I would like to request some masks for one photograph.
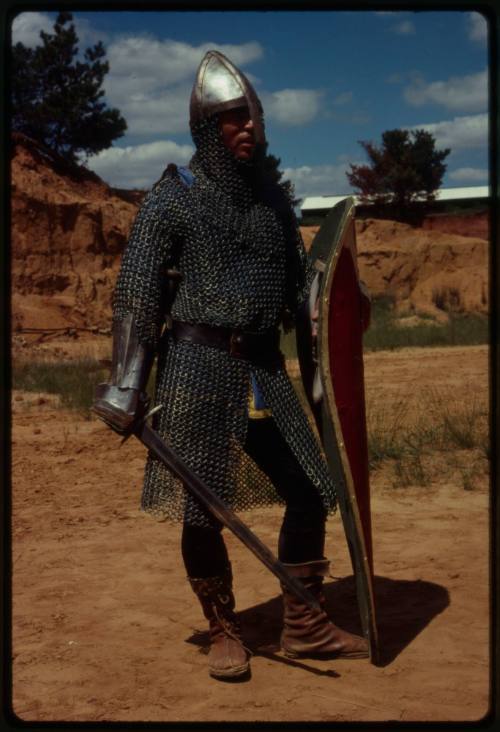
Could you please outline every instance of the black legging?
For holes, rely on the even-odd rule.
[[[319,493],[306,475],[284,439],[272,418],[259,419],[249,419],[247,435],[244,450],[268,476],[286,503],[286,507],[278,543],[278,558],[287,563],[299,563],[324,558],[324,548],[326,512]],[[184,524],[182,536],[182,554],[188,577],[209,577],[221,574],[228,565],[228,555],[222,535],[222,525],[218,522],[212,527],[206,528]]]

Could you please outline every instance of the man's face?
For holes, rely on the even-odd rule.
[[[219,126],[223,143],[232,153],[239,160],[248,160],[252,158],[255,150],[255,142],[253,122],[250,117],[249,109],[246,107],[242,107],[219,113]]]

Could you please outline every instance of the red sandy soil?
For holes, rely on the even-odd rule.
[[[470,449],[424,455],[427,485],[399,484],[393,465],[386,462],[371,474],[375,570],[375,592],[382,659],[378,668],[365,661],[288,660],[280,653],[281,603],[276,579],[231,535],[227,536],[246,641],[253,651],[251,680],[231,685],[208,678],[205,652],[207,638],[201,612],[185,578],[179,550],[180,527],[156,522],[138,510],[145,454],[140,444],[131,440],[121,447],[119,438],[95,418],[62,409],[50,394],[12,393],[13,710],[21,719],[31,721],[279,721],[472,721],[483,717],[489,705],[489,486],[486,460]],[[111,295],[121,255],[142,193],[112,190],[92,174],[69,172],[64,165],[19,136],[14,141],[12,167],[12,216],[13,356],[18,359],[110,358],[110,336],[75,331],[75,339],[61,338],[49,328],[94,328],[109,332]],[[360,272],[373,295],[393,294],[401,312],[425,312],[443,320],[437,301],[463,312],[487,312],[487,227],[483,216],[448,221],[443,217],[417,230],[392,221],[357,221]],[[487,404],[487,348],[408,349],[365,356],[368,418],[372,423],[382,416],[389,426],[403,404],[405,428],[443,404]],[[331,518],[328,527],[327,556],[333,561],[326,589],[329,608],[338,625],[360,632],[352,571],[339,516]],[[242,515],[265,543],[275,549],[282,509],[276,507]],[[307,246],[315,229],[302,229]]]
[[[375,590],[382,662],[377,668],[365,660],[289,660],[280,651],[281,603],[276,579],[230,534],[226,537],[234,569],[235,591],[247,642],[254,652],[251,679],[233,685],[208,678],[205,652],[207,638],[201,612],[185,578],[179,550],[180,526],[153,520],[138,510],[144,460],[144,448],[132,439],[120,448],[120,439],[98,420],[57,408],[54,397],[14,392],[12,445],[13,657],[13,709],[21,719],[32,721],[263,721],[471,721],[480,719],[489,709],[489,500],[487,471],[479,471],[466,486],[457,467],[469,458],[468,451],[447,456],[448,468],[426,486],[399,486],[387,465],[371,476],[375,569]],[[474,396],[487,399],[487,347],[456,348],[368,354],[365,359],[368,404],[394,405],[402,394],[423,405],[432,388],[465,402]],[[360,629],[351,567],[339,516],[329,519],[327,553],[333,564],[326,585],[328,605],[337,623],[355,632]],[[242,516],[265,542],[274,549],[282,510],[276,507],[246,513]],[[62,342],[57,348],[72,350]]]

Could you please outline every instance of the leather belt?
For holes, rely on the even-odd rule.
[[[282,355],[279,349],[280,334],[278,328],[261,333],[254,333],[217,326],[211,326],[204,324],[191,324],[180,321],[172,321],[172,332],[175,339],[217,348],[228,352],[232,357],[245,360],[271,361],[281,359]]]

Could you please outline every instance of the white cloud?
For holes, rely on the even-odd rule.
[[[96,173],[105,181],[112,186],[129,189],[136,188],[150,188],[153,183],[158,180],[168,163],[186,164],[193,153],[193,148],[189,145],[179,145],[174,142],[165,140],[134,146],[128,146],[124,148],[112,147],[88,158],[87,166]]]
[[[106,80],[106,95],[110,105],[118,107],[128,123],[128,131],[132,134],[142,135],[159,134],[171,134],[188,132],[189,110],[189,102],[192,85],[192,79],[185,83],[159,89],[153,88],[147,89],[148,81],[145,77],[140,78],[132,76],[128,78]],[[272,93],[266,92],[258,93],[264,106],[265,118],[274,120],[282,125],[295,126],[308,123],[319,114],[322,93],[314,90],[288,89]]]
[[[41,45],[40,31],[53,32],[53,21],[46,13],[32,12],[24,12],[15,17],[12,24],[12,40],[13,44],[19,42],[30,48]]]
[[[471,12],[467,14],[468,31],[469,39],[477,42],[486,43],[487,39],[487,22],[484,16],[477,12]]]
[[[488,75],[486,70],[480,72],[459,77],[451,77],[445,81],[438,81],[426,83],[420,78],[416,78],[403,92],[405,100],[413,106],[422,106],[429,103],[441,105],[451,110],[475,112],[485,110],[488,104]]]
[[[436,146],[439,148],[450,148],[453,152],[459,149],[478,148],[482,148],[486,149],[488,144],[488,114],[479,114],[468,116],[456,117],[450,120],[433,123],[415,125],[410,129],[423,129],[431,133],[436,138]]]
[[[188,131],[189,99],[195,73],[206,51],[213,49],[223,51],[238,67],[263,57],[263,49],[258,42],[249,42],[239,46],[219,44],[209,42],[196,46],[172,40],[159,40],[149,35],[133,36],[121,36],[107,47],[107,54],[110,65],[110,71],[105,81],[106,95],[109,104],[118,108],[127,121],[129,133],[138,135],[169,134]]]
[[[283,178],[291,180],[294,186],[296,197],[301,198],[318,195],[339,195],[350,192],[351,188],[346,176],[347,164],[343,162],[337,165],[302,166],[295,168],[285,168],[283,171]]]
[[[112,107],[118,108],[128,123],[128,134],[144,136],[151,135],[167,135],[189,132],[189,100],[195,73],[204,54],[211,49],[219,50],[226,55],[240,68],[263,57],[264,52],[260,43],[252,41],[238,45],[224,44],[208,41],[197,46],[170,39],[161,40],[150,34],[121,34],[105,45],[110,70],[104,82],[107,103]],[[267,117],[285,125],[299,125],[307,123],[318,114],[322,92],[308,89],[284,89],[273,92],[260,92]],[[47,14],[35,13],[23,13],[16,21],[16,33],[20,41],[36,44],[41,28],[52,32],[53,23]],[[104,34],[100,34],[84,19],[79,20],[77,15],[75,24],[81,47],[96,43],[98,39],[106,40]],[[254,82],[258,85],[258,81],[249,73]]]
[[[300,89],[284,89],[273,93],[265,92],[259,93],[264,108],[265,116],[275,120],[284,125],[291,126],[302,125],[308,123],[318,115],[320,107],[320,101],[324,93],[318,90]]]
[[[13,43],[21,42],[24,45],[31,48],[41,45],[40,32],[42,30],[53,35],[56,16],[52,18],[46,13],[32,12],[26,12],[18,15],[14,20],[12,26],[12,33]],[[100,40],[104,42],[108,38],[106,34],[95,30],[87,19],[80,18],[73,16],[73,22],[78,40],[78,47],[81,53],[86,48],[95,44]]]
[[[111,87],[106,82],[107,96],[110,105],[118,107],[128,123],[128,133],[142,136],[149,135],[169,135],[177,133],[187,133],[189,129],[189,100],[191,87],[187,85],[178,86],[144,93],[138,90],[138,84],[131,83],[129,95],[125,97],[126,91],[125,86],[121,90],[124,94],[117,94],[116,88]]]
[[[463,167],[447,173],[450,180],[468,183],[487,183],[489,179],[489,173],[488,169],[467,167]]]
[[[192,78],[205,53],[210,49],[218,50],[227,55],[238,67],[263,57],[263,49],[258,42],[249,42],[241,45],[221,44],[207,42],[197,46],[169,39],[159,40],[148,34],[135,36],[122,36],[110,44],[107,49],[111,72],[115,76],[135,76],[145,80],[149,89],[153,82],[155,87],[163,87]]]
[[[415,33],[415,26],[413,22],[409,20],[404,20],[391,27],[393,32],[399,35],[409,35]]]
[[[252,41],[238,45],[232,44],[219,44],[211,40],[196,46],[170,39],[161,40],[150,34],[116,36],[105,45],[110,70],[104,81],[106,100],[110,106],[118,108],[128,124],[128,134],[142,136],[187,133],[189,129],[189,100],[195,73],[204,54],[211,49],[219,50],[226,55],[240,68],[263,57],[264,51],[260,43]],[[322,91],[306,89],[284,89],[273,92],[259,91],[267,117],[281,124],[290,126],[306,124],[319,114]],[[52,31],[53,24],[48,15],[39,13],[23,13],[17,27],[19,39],[36,43],[41,28]],[[80,48],[107,39],[96,31],[85,19],[78,20],[78,15],[74,22],[80,41]],[[348,92],[337,99],[337,105],[348,102]],[[252,75],[248,75],[258,87],[259,82]]]

